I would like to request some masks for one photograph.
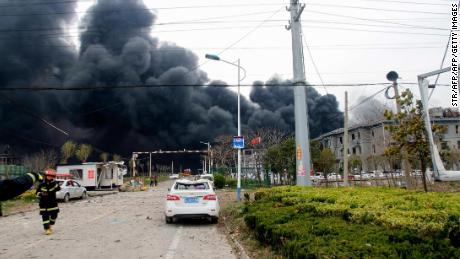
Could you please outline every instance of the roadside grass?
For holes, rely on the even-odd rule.
[[[456,193],[429,193],[383,188],[333,188],[335,189],[285,186],[259,190],[254,193],[255,200],[238,209],[241,213],[226,212],[234,217],[236,223],[241,224],[242,217],[248,230],[254,238],[288,258],[460,258],[460,195]]]
[[[2,202],[1,203],[1,207],[3,216],[6,216],[14,214],[25,211],[33,210],[38,208],[37,204],[36,206],[37,199],[35,195],[35,190],[29,190],[16,198]]]

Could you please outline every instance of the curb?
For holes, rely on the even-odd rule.
[[[243,259],[250,259],[250,258],[247,254],[244,248],[239,241],[235,238],[233,234],[230,234],[231,232],[225,220],[224,220],[223,224],[227,233],[227,235],[231,240],[238,250],[239,256],[238,258]]]

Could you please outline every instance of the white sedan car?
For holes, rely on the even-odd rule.
[[[177,219],[184,218],[204,218],[208,219],[213,223],[217,223],[220,209],[217,196],[210,181],[203,179],[192,181],[184,179],[175,181],[173,185],[170,189],[170,191],[166,198],[165,215],[165,220],[168,224],[173,222]]]
[[[78,182],[71,180],[56,180],[56,181],[59,185],[61,189],[60,191],[56,192],[56,198],[60,200],[64,200],[64,202],[68,202],[70,199],[77,198],[85,199],[87,197],[87,193],[86,188],[81,186]]]
[[[171,174],[169,177],[169,179],[179,179],[179,177],[180,179],[179,174]]]

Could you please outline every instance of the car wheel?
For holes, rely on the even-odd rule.
[[[82,193],[81,199],[86,199],[87,198],[87,194],[86,191]]]
[[[165,221],[168,225],[169,224],[173,223],[173,218],[171,217],[165,216]]]
[[[67,202],[65,203],[69,202],[70,198],[70,196],[67,192],[64,197],[64,202]]]
[[[212,225],[213,224],[217,224],[218,222],[218,217],[212,217],[211,220]]]

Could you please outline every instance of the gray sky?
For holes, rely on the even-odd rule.
[[[312,0],[300,2],[306,4],[302,17],[304,40],[304,52],[307,81],[312,84],[354,84],[387,82],[385,74],[393,69],[399,73],[401,83],[415,83],[417,75],[439,69],[449,36],[450,4],[458,1],[440,0]],[[266,81],[275,74],[287,79],[292,78],[291,33],[284,28],[290,16],[285,7],[289,5],[288,0],[231,0],[212,1],[208,0],[178,0],[158,1],[144,0],[147,6],[154,9],[158,16],[157,24],[152,30],[152,35],[163,41],[169,41],[192,50],[199,56],[202,70],[206,71],[210,79],[219,79],[231,84],[237,84],[237,72],[236,68],[222,62],[208,61],[203,58],[206,53],[220,54],[221,58],[230,61],[235,61],[240,58],[241,64],[247,71],[247,76],[241,84],[250,84],[257,80]],[[355,104],[360,96],[369,96],[384,87],[379,86],[328,87],[317,86],[316,89],[323,94],[327,92],[336,95],[343,110],[344,90],[349,91],[350,105]],[[450,107],[449,86],[438,86],[431,100],[431,105]],[[440,77],[438,84],[449,84],[450,74],[446,73]],[[89,0],[79,3],[80,11],[84,11],[93,1]],[[306,45],[308,45],[322,81],[316,72],[310,55]],[[418,94],[418,86],[403,85],[400,89],[408,87]],[[385,100],[384,93],[375,97],[385,103],[394,101]],[[444,65],[448,67],[449,52]],[[249,88],[243,88],[243,93],[247,95]]]

